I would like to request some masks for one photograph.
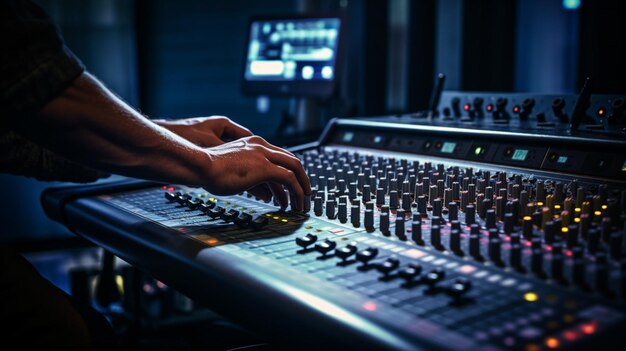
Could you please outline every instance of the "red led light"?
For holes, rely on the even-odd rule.
[[[519,113],[520,109],[520,107],[516,105],[516,106],[513,107],[513,112],[515,113]]]
[[[606,113],[606,112],[605,108],[599,108],[597,111],[597,115],[600,117],[604,117]]]
[[[168,190],[170,191],[174,191],[176,189],[174,187],[170,187]]]
[[[493,109],[493,105],[489,104],[486,108],[488,112],[491,112]]]
[[[548,245],[546,245],[545,248],[546,251],[551,252],[552,250],[552,246]]]
[[[377,310],[377,306],[376,303],[370,301],[363,303],[363,308],[368,311],[372,312]]]
[[[167,188],[167,186],[165,185],[161,187],[163,188],[161,189],[166,190]]]
[[[568,341],[574,341],[578,339],[579,338],[579,334],[573,331],[565,331],[563,334],[563,338]]]
[[[465,111],[469,111],[471,107],[470,104],[466,103],[467,104],[464,104],[463,108]]]
[[[581,331],[585,334],[589,334],[588,335],[592,334],[596,332],[597,328],[596,322],[590,322],[585,324],[584,323],[581,327]]]
[[[574,253],[570,250],[566,250],[565,253],[566,256],[571,257],[573,254]]]

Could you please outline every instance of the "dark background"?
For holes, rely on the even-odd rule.
[[[277,144],[286,146],[312,138],[331,116],[345,117],[416,111],[426,107],[435,74],[440,71],[447,74],[446,90],[508,91],[546,93],[575,93],[586,75],[594,77],[596,93],[626,93],[626,71],[624,65],[626,4],[618,0],[585,1],[559,0],[323,0],[204,1],[182,0],[38,0],[59,25],[68,45],[84,62],[89,70],[120,96],[148,116],[156,118],[177,118],[211,115],[226,115]],[[291,138],[277,137],[282,112],[295,106],[287,98],[270,98],[267,111],[259,111],[257,97],[242,96],[240,84],[248,18],[253,15],[274,14],[291,14],[308,10],[318,12],[342,12],[346,19],[347,35],[344,67],[336,96],[322,103],[318,115],[312,115],[314,128]],[[54,184],[0,174],[4,198],[0,213],[0,241],[35,246],[72,237],[66,230],[46,219],[39,206],[39,195],[44,188]]]

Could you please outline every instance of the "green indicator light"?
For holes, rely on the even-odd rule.
[[[482,147],[478,146],[480,147],[476,147],[475,150],[475,155],[477,155],[477,156],[481,154],[482,150],[483,150]]]

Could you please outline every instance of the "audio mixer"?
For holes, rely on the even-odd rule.
[[[562,135],[515,129],[482,129],[471,124],[462,127],[460,118],[473,119],[461,106],[457,122],[447,124],[441,111],[440,122],[422,121],[417,116],[332,120],[318,141],[295,148],[314,187],[304,212],[281,211],[246,194],[219,197],[197,188],[130,180],[115,184],[46,190],[42,198],[48,216],[220,313],[297,348],[498,350],[585,349],[592,346],[611,348],[626,325],[626,241],[624,235],[626,200],[626,141],[616,132],[594,135],[574,132]]]

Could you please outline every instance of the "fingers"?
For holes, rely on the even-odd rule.
[[[269,186],[273,193],[275,198],[282,210],[286,209],[289,203],[287,196],[282,185],[278,183],[271,182]]]
[[[251,188],[247,190],[247,192],[260,199],[268,203],[271,199],[273,194],[268,185],[264,183],[265,184],[260,184]]]
[[[240,125],[225,117],[224,117],[223,121],[224,125],[223,126],[223,130],[222,139],[229,139],[233,140],[251,136],[254,134],[250,130]]]
[[[293,194],[296,200],[295,206],[294,206],[296,210],[300,210],[304,209],[304,192],[295,175],[293,172],[281,166],[277,166],[275,167],[271,167],[268,171],[268,175],[272,182],[273,182],[285,185],[289,191]]]
[[[265,156],[273,163],[279,165],[293,172],[296,177],[301,189],[302,189],[305,194],[310,194],[311,191],[309,179],[305,171],[300,162],[297,158],[286,155],[280,152],[271,151]]]

